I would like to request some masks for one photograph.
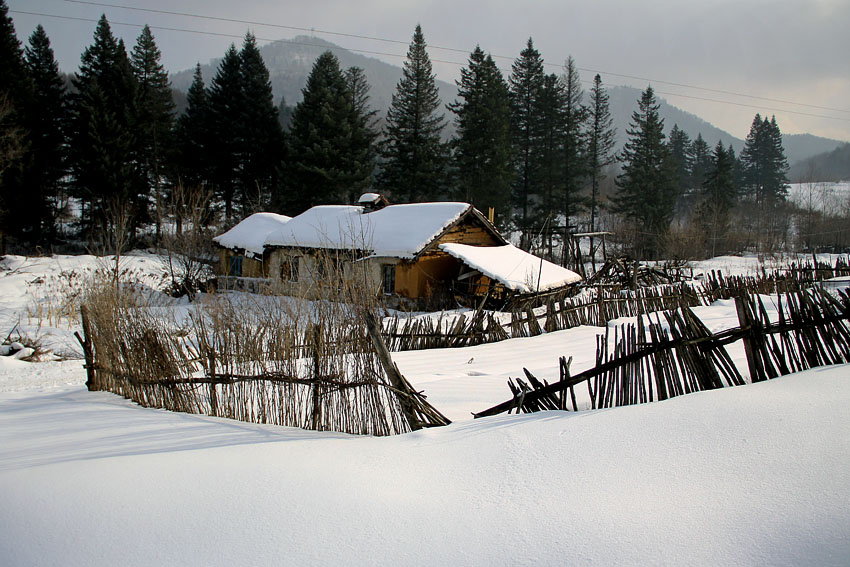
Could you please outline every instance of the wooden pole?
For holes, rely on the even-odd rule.
[[[90,326],[89,314],[87,305],[82,304],[80,308],[84,338],[80,336],[78,332],[73,333],[82,346],[85,360],[85,367],[87,375],[86,387],[90,391],[94,391],[99,389],[96,384],[95,363],[93,350],[91,340],[92,336]]]

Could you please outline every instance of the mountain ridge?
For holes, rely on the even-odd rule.
[[[392,96],[402,75],[402,68],[366,55],[354,52],[318,37],[301,35],[290,39],[282,39],[261,46],[260,50],[268,69],[276,103],[283,98],[290,107],[301,101],[303,87],[316,58],[325,51],[330,50],[338,57],[342,69],[354,66],[362,67],[371,88],[370,93],[371,106],[383,117],[392,100]],[[676,125],[694,140],[700,133],[712,149],[719,140],[726,146],[731,144],[739,155],[745,141],[717,127],[697,115],[680,109],[659,96],[660,113],[667,133]],[[616,131],[616,149],[620,149],[625,141],[632,113],[636,109],[642,90],[634,87],[606,85],[611,113]],[[783,134],[783,143],[789,163],[794,166],[799,162],[833,151],[848,142],[819,137],[809,134]],[[451,114],[444,107],[458,97],[456,84],[436,79],[447,118],[444,138],[452,137],[454,129]],[[191,83],[194,68],[171,74],[172,87],[185,93]],[[201,66],[205,84],[209,85],[221,60],[220,56]]]

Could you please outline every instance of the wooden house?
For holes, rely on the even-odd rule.
[[[266,212],[251,215],[221,235],[214,237],[213,241],[218,249],[218,266],[217,273],[222,289],[246,289],[258,292],[257,281],[269,278],[270,274],[265,248],[265,241],[269,234],[281,228],[292,217]]]
[[[366,274],[364,283],[374,294],[383,294],[390,301],[418,307],[446,305],[453,299],[468,299],[470,304],[483,296],[496,297],[571,284],[580,279],[576,274],[512,247],[488,219],[469,203],[441,202],[389,205],[384,198],[372,192],[362,196],[357,205],[327,205],[314,207],[280,225],[263,236],[262,254],[258,256],[260,274],[277,282],[281,293],[317,298],[323,296],[323,286],[336,285],[329,277],[330,272],[344,278],[356,261]],[[222,270],[230,265],[226,261],[221,264]],[[227,250],[233,251],[233,241]]]

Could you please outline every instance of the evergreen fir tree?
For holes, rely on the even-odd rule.
[[[455,198],[472,204],[480,210],[486,212],[493,207],[496,223],[505,228],[510,217],[510,192],[513,169],[511,161],[510,112],[507,84],[493,59],[477,46],[469,58],[467,67],[461,69],[461,77],[458,83],[458,101],[448,106],[455,115],[456,137],[453,142],[455,166],[457,173],[457,183]]]
[[[587,146],[586,166],[589,179],[590,193],[588,204],[590,211],[590,232],[597,232],[598,226],[600,188],[601,182],[606,178],[605,169],[615,161],[613,150],[615,142],[615,131],[609,108],[609,97],[602,83],[601,76],[596,73],[590,93],[590,101],[588,109]],[[589,241],[593,266],[595,271],[596,253],[594,239],[591,235]],[[564,254],[563,265],[567,267],[569,258]]]
[[[288,184],[291,194],[284,211],[291,214],[297,214],[314,205],[339,203],[348,196],[352,182],[351,160],[347,153],[353,135],[352,113],[353,100],[336,56],[326,50],[315,62],[303,91],[303,100],[297,104],[292,117],[288,170]]]
[[[0,86],[0,93],[13,98],[10,102],[20,107],[28,99],[24,98],[20,101],[15,98],[19,96],[27,97],[30,88],[21,43],[17,37],[12,18],[8,14],[9,9],[4,0],[0,0],[0,76],[4,77]]]
[[[133,50],[131,63],[134,76],[137,84],[135,129],[137,138],[139,166],[146,185],[146,193],[153,194],[156,235],[160,237],[164,203],[162,197],[162,180],[167,162],[172,151],[175,106],[167,73],[160,62],[161,54],[149,26],[145,25]]]
[[[723,146],[722,142],[717,143],[711,157],[711,168],[707,173],[702,188],[702,201],[697,211],[697,217],[705,233],[707,241],[707,249],[712,257],[723,251],[719,247],[729,227],[729,217],[736,200],[737,194],[734,176],[734,157]]]
[[[514,150],[516,175],[513,190],[513,198],[515,210],[515,223],[521,234],[521,246],[526,249],[531,245],[530,239],[535,230],[533,204],[540,196],[540,183],[543,167],[540,149],[543,138],[543,123],[540,111],[540,105],[545,78],[542,58],[533,45],[533,41],[530,37],[526,46],[512,66],[512,72],[508,80],[512,114],[512,134]]]
[[[243,132],[241,124],[244,102],[241,84],[240,57],[235,45],[231,44],[224,56],[210,85],[208,93],[208,153],[211,165],[209,180],[219,201],[224,204],[226,222],[231,223],[234,215],[234,201],[240,182],[240,157],[239,153],[243,146],[240,136]]]
[[[769,124],[766,128],[768,133],[769,147],[769,175],[767,179],[767,187],[772,200],[779,202],[786,200],[788,191],[789,183],[787,175],[789,169],[789,165],[784,151],[781,132],[774,116],[772,115]]]
[[[279,173],[284,154],[284,140],[277,109],[273,100],[273,94],[268,71],[257,46],[254,35],[247,32],[240,54],[240,77],[242,106],[239,124],[240,192],[243,216],[269,207],[273,195],[279,191]]]
[[[422,201],[436,198],[445,190],[447,157],[441,138],[444,118],[438,111],[441,103],[421,27],[417,25],[405,60],[402,78],[399,82],[387,113],[384,139],[380,145],[383,169],[378,179],[379,186],[398,201]]]
[[[7,234],[20,235],[25,230],[27,222],[21,222],[23,212],[19,207],[23,201],[20,197],[26,189],[27,182],[25,178],[30,169],[29,138],[28,123],[32,106],[33,86],[27,71],[20,42],[17,38],[13,21],[8,15],[8,8],[4,0],[0,0],[0,76],[2,80],[0,84],[0,253],[5,253]]]
[[[691,176],[690,185],[695,192],[699,192],[701,189],[709,172],[713,167],[712,160],[712,150],[699,133],[697,137],[693,142],[691,148]]]
[[[686,211],[691,200],[689,195],[691,186],[692,174],[692,143],[687,133],[680,129],[675,123],[668,136],[668,144],[673,171],[676,190],[676,197],[677,209],[680,214]]]
[[[730,161],[733,165],[733,177],[736,194],[736,197],[740,197],[742,193],[743,181],[743,166],[739,157],[737,157],[732,145],[730,144],[727,149],[727,153]]]
[[[358,67],[350,67],[344,74],[350,102],[350,120],[352,127],[352,133],[348,152],[351,165],[351,181],[347,196],[346,202],[352,202],[372,186],[376,153],[375,142],[377,135],[375,128],[377,111],[371,108],[369,98],[370,86],[362,69]]]
[[[562,79],[564,87],[563,113],[564,131],[563,154],[563,196],[560,208],[565,220],[565,233],[570,231],[572,217],[582,209],[584,204],[579,194],[588,173],[588,121],[591,115],[589,108],[582,103],[584,95],[579,74],[573,59],[570,55],[566,62]]]
[[[282,95],[278,108],[278,113],[281,127],[285,134],[288,133],[291,128],[292,115],[294,111],[294,106],[289,106]]]
[[[784,200],[787,193],[787,174],[788,166],[782,145],[781,133],[774,117],[769,121],[766,117],[762,119],[760,115],[756,114],[740,157],[743,167],[743,178],[744,188],[754,201],[758,207],[768,205],[772,206]]]
[[[177,119],[176,134],[176,173],[174,182],[189,188],[199,187],[206,184],[212,164],[208,157],[209,136],[209,111],[207,95],[199,62],[194,71],[193,80],[187,93],[187,106],[185,112]]]
[[[598,228],[598,209],[600,184],[605,178],[604,169],[614,162],[613,150],[615,141],[615,132],[609,108],[609,97],[602,84],[601,77],[597,73],[590,93],[588,143],[588,171],[590,179],[591,191],[590,201],[591,223],[590,231],[595,232]]]
[[[117,210],[123,215],[135,217],[131,205],[138,203],[137,195],[145,195],[145,184],[136,167],[138,155],[134,126],[135,118],[135,82],[123,41],[116,41],[106,18],[102,15],[95,31],[93,44],[82,53],[80,69],[73,80],[76,92],[71,99],[72,106],[70,168],[73,176],[72,185],[76,194],[83,202],[83,227],[91,240],[110,234],[119,239],[124,237],[113,233],[119,223],[132,230],[137,224],[134,218],[130,221],[114,218]]]
[[[539,102],[539,115],[542,122],[540,153],[541,164],[540,193],[533,209],[534,216],[541,225],[540,230],[547,257],[553,260],[553,230],[555,215],[561,210],[564,194],[564,145],[566,125],[564,112],[565,100],[564,86],[557,74],[544,75],[544,81]]]
[[[675,203],[675,187],[671,164],[663,130],[663,121],[659,115],[659,107],[651,85],[642,93],[638,110],[633,113],[627,141],[621,155],[623,170],[617,181],[618,191],[614,201],[615,211],[635,223],[637,228],[636,251],[649,257],[654,257],[661,252],[663,241],[669,230]]]
[[[31,197],[30,206],[35,214],[30,227],[35,235],[40,235],[43,241],[52,241],[56,235],[56,222],[60,195],[63,190],[63,178],[66,173],[66,146],[67,114],[65,84],[60,74],[49,39],[43,27],[39,24],[29,39],[29,44],[25,51],[27,67],[33,84],[33,107],[36,111],[32,113],[29,121],[32,165],[28,178]]]

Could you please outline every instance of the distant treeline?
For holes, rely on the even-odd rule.
[[[154,37],[146,25],[131,50],[113,35],[105,15],[101,18],[69,88],[58,69],[48,37],[40,24],[22,49],[4,0],[0,0],[0,73],[4,78],[0,100],[0,231],[17,247],[51,246],[68,239],[104,249],[146,238],[155,240],[188,217],[187,202],[206,202],[202,222],[230,225],[253,212],[264,210],[293,215],[319,204],[352,203],[360,193],[376,190],[394,202],[463,200],[487,213],[492,207],[497,226],[517,232],[521,245],[565,263],[570,262],[564,240],[573,232],[615,231],[624,249],[642,257],[669,254],[688,256],[795,245],[793,216],[786,202],[788,166],[777,121],[756,114],[740,156],[720,142],[711,149],[699,135],[694,141],[675,125],[667,137],[652,86],[644,91],[633,114],[624,149],[616,155],[608,95],[598,74],[588,92],[583,91],[575,62],[569,57],[561,74],[545,74],[542,58],[530,38],[505,79],[491,56],[476,46],[460,74],[457,100],[447,105],[454,119],[455,135],[447,142],[440,137],[446,123],[421,27],[416,27],[396,92],[381,129],[369,101],[369,85],[361,68],[342,69],[335,55],[326,51],[315,62],[297,106],[274,105],[269,75],[253,34],[247,33],[240,49],[231,44],[207,85],[198,65],[180,115]],[[846,245],[837,231],[829,244]]]

